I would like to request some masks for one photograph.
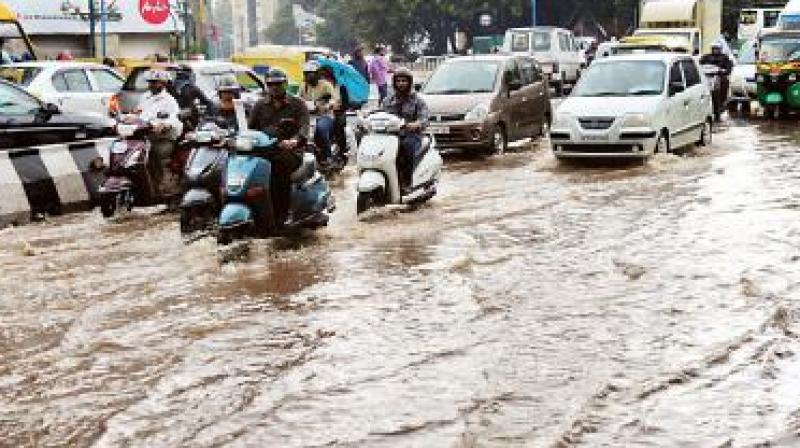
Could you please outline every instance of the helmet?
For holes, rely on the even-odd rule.
[[[185,82],[194,83],[196,79],[196,75],[194,73],[191,69],[181,69],[176,72],[175,77],[176,82],[182,81]]]
[[[412,85],[414,82],[414,76],[412,72],[408,69],[404,67],[400,67],[394,71],[393,78],[393,83],[399,78],[406,78]]]
[[[266,74],[265,79],[266,84],[282,84],[288,82],[288,78],[286,74],[283,70],[279,69],[272,69]]]
[[[172,80],[170,73],[164,70],[152,69],[146,74],[146,82],[161,82],[168,83]]]
[[[305,63],[303,67],[303,72],[306,73],[315,73],[319,71],[322,67],[320,63],[312,60]]]
[[[231,76],[226,76],[220,79],[218,83],[217,90],[218,93],[226,92],[230,92],[239,93],[242,89],[240,85],[234,76],[230,75]]]

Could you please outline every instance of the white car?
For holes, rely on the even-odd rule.
[[[542,26],[529,28],[515,28],[507,30],[504,41],[504,52],[532,56],[541,66],[551,85],[555,87],[558,94],[566,84],[574,85],[580,77],[581,71],[585,65],[585,59],[572,32],[562,28]]]
[[[76,112],[97,114],[108,117],[109,103],[112,96],[122,88],[124,80],[116,71],[103,65],[91,63],[71,62],[30,62],[8,65],[0,68],[0,76],[18,84],[45,103],[55,104],[64,113]]]
[[[673,53],[651,53],[609,57],[596,61],[585,73],[573,92],[558,108],[550,132],[551,145],[556,158],[617,157],[645,158],[657,152],[667,153],[674,149],[694,144],[705,145],[710,144],[713,119],[711,94],[696,61],[688,55]]]

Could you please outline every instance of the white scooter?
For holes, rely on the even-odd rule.
[[[436,147],[435,138],[431,135],[424,136],[421,156],[415,161],[412,180],[412,186],[407,194],[402,195],[400,185],[397,162],[399,150],[400,132],[405,123],[404,119],[385,112],[371,114],[367,119],[369,133],[364,136],[359,147],[357,163],[359,175],[358,187],[357,213],[362,213],[373,207],[391,204],[414,204],[424,202],[435,196],[443,165],[443,161]]]

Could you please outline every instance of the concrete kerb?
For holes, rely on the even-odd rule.
[[[0,151],[0,228],[29,223],[34,215],[46,213],[57,214],[90,210],[93,206],[96,193],[102,179],[102,174],[90,171],[91,160],[101,156],[107,163],[109,156],[109,149],[113,138],[72,143],[13,149]]]

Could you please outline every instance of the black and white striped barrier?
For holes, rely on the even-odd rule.
[[[0,151],[0,228],[12,225],[20,225],[30,222],[33,216],[44,214],[60,214],[91,209],[103,175],[90,169],[91,162],[101,156],[106,162],[109,157],[109,148],[114,139],[103,139],[82,142]]]

